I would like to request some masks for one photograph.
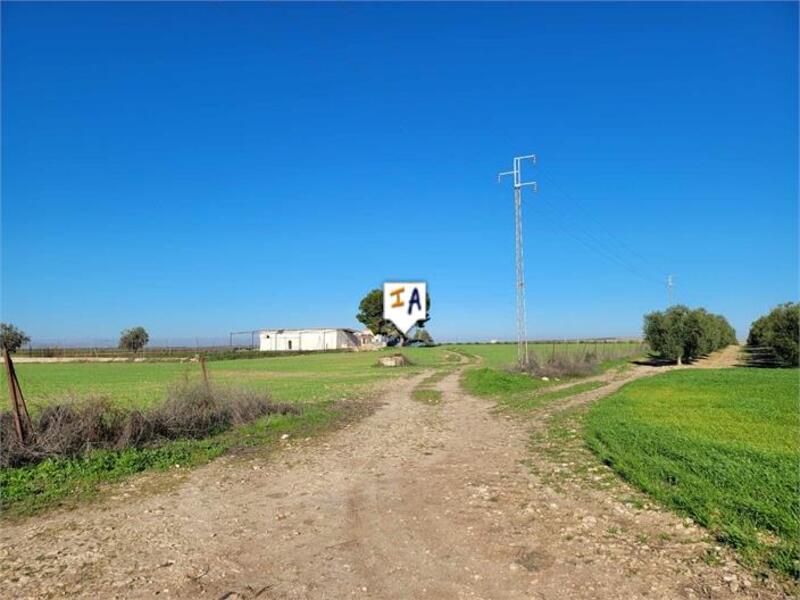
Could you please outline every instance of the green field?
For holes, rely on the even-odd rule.
[[[375,366],[379,356],[394,353],[391,349],[375,352],[323,353],[236,360],[209,361],[206,366],[213,382],[223,384],[235,384],[270,393],[274,400],[292,402],[322,402],[338,399],[382,379],[417,371],[423,368],[453,363],[447,359],[452,356],[443,347],[428,348],[405,348],[401,351],[413,362],[412,367],[394,370]],[[72,363],[18,363],[16,369],[26,400],[33,410],[67,395],[102,395],[125,407],[144,407],[163,400],[167,387],[188,380],[201,378],[200,364],[196,363],[166,362],[122,362],[118,363],[76,362]],[[4,406],[8,405],[8,391],[3,374],[0,396]]]
[[[416,373],[428,368],[453,365],[462,358],[442,348],[407,348],[401,350],[414,364],[400,369],[376,366],[378,358],[396,351],[389,349],[380,352],[307,354],[242,360],[211,361],[207,363],[210,379],[216,384],[245,386],[269,394],[273,400],[303,404],[301,415],[269,416],[243,427],[236,428],[201,440],[178,440],[147,448],[130,448],[123,451],[93,451],[81,457],[52,459],[19,468],[0,469],[0,505],[4,516],[24,515],[94,496],[103,485],[143,471],[193,467],[203,464],[233,449],[258,446],[270,447],[284,434],[309,435],[361,414],[357,407],[333,404],[337,400],[359,398],[374,384],[393,378]],[[34,418],[41,407],[68,397],[102,396],[126,408],[143,408],[163,401],[170,386],[202,378],[199,363],[157,362],[87,363],[20,363],[16,365],[19,379]],[[3,375],[2,402],[8,406],[7,384]]]
[[[664,504],[704,525],[719,539],[737,548],[745,559],[754,564],[763,563],[794,577],[800,577],[800,507],[797,494],[800,489],[800,448],[798,398],[800,391],[797,369],[734,369],[716,370],[681,370],[630,383],[613,395],[596,403],[587,414],[585,434],[588,445],[600,458],[628,480]]]
[[[427,368],[455,364],[457,357],[450,351],[481,358],[481,366],[500,368],[513,365],[516,357],[516,344],[470,344],[442,346],[430,348],[403,348],[402,352],[413,362],[412,367],[398,370],[375,367],[378,356],[394,353],[394,349],[358,353],[346,352],[309,354],[250,359],[209,361],[206,365],[213,382],[241,385],[270,393],[275,400],[293,402],[317,402],[334,400],[386,378]],[[32,410],[69,395],[78,396],[101,395],[125,407],[144,407],[161,401],[170,385],[201,377],[199,363],[154,361],[109,363],[89,362],[59,363],[17,363],[16,368],[26,399]],[[640,347],[637,343],[571,343],[530,344],[531,352],[542,357],[595,350],[600,357],[616,357]],[[0,402],[7,406],[8,394],[3,373],[0,385]]]
[[[480,359],[479,367],[466,372],[461,380],[464,389],[473,394],[493,399],[502,405],[515,410],[525,411],[551,401],[564,398],[599,387],[600,383],[586,382],[553,392],[545,392],[543,388],[572,381],[578,382],[584,377],[550,377],[546,380],[510,370],[516,360],[516,344],[495,344],[467,345],[451,346],[457,351]],[[529,352],[542,362],[554,357],[592,352],[600,360],[593,372],[600,373],[615,368],[623,368],[634,357],[644,354],[645,348],[642,344],[635,342],[605,343],[582,343],[569,342],[565,343],[529,343]]]
[[[550,358],[585,353],[595,353],[601,362],[615,361],[636,354],[644,354],[646,349],[644,345],[638,342],[589,342],[528,342],[529,353],[540,362],[544,362]],[[449,348],[465,354],[481,358],[481,366],[498,369],[514,367],[517,360],[517,347],[515,343],[499,343],[497,344],[462,344],[449,346]]]

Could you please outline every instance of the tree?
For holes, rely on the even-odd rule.
[[[143,327],[139,326],[130,329],[124,330],[121,334],[119,342],[119,347],[126,350],[137,352],[143,349],[147,344],[149,340],[149,336],[146,330]]]
[[[388,328],[391,324],[383,318],[383,293],[381,289],[373,289],[364,296],[359,305],[359,312],[355,318],[371,331],[374,335],[389,335]]]
[[[9,323],[0,323],[0,346],[5,346],[9,352],[15,352],[23,345],[30,342],[30,338],[21,330],[14,325]]]
[[[710,313],[704,309],[691,309],[682,305],[676,305],[663,312],[657,311],[644,316],[644,336],[651,349],[663,358],[682,364],[683,360],[688,360],[702,356],[736,342],[735,331],[724,317]]]
[[[748,337],[748,345],[755,347],[765,347],[771,349],[781,363],[797,367],[800,360],[800,304],[791,302],[777,306],[768,314],[757,319],[752,325]]]
[[[390,338],[400,338],[404,344],[408,342],[408,337],[397,329],[392,322],[383,318],[383,290],[377,288],[368,292],[362,299],[359,305],[359,311],[355,318],[374,334],[386,336]],[[430,295],[426,293],[426,318],[416,322],[416,327],[423,327],[426,322],[430,319]]]
[[[418,326],[416,330],[414,335],[413,340],[420,342],[425,345],[434,345],[434,341],[432,337],[428,331],[424,327]]]

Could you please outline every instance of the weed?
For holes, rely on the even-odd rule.
[[[419,388],[412,391],[412,399],[434,405],[442,402],[442,392],[438,390]]]

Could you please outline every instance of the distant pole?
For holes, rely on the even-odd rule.
[[[668,298],[668,307],[673,305],[673,292],[674,284],[673,275],[669,274],[667,278]]]
[[[208,389],[210,386],[208,375],[205,358],[203,354],[199,354],[199,361],[205,386]]]
[[[538,190],[537,182],[523,182],[521,172],[521,162],[528,159],[535,165],[537,160],[535,155],[526,155],[513,158],[513,170],[499,173],[498,182],[503,176],[513,175],[514,187],[515,233],[516,296],[517,357],[519,367],[526,367],[529,363],[526,317],[526,308],[524,274],[523,237],[522,228],[522,188],[526,186],[532,186],[534,191]]]

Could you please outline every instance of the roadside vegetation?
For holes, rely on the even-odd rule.
[[[213,386],[205,383],[179,385],[169,391],[163,402],[143,410],[121,408],[100,397],[72,398],[46,406],[34,416],[29,427],[25,427],[25,443],[19,443],[10,411],[0,413],[0,467],[20,467],[50,459],[70,458],[84,455],[93,450],[117,450],[151,447],[175,439],[200,439],[218,434],[235,426],[244,425],[270,414],[300,414],[297,404],[271,402],[267,397],[245,388]]]
[[[122,450],[93,450],[81,455],[69,458],[50,458],[36,464],[22,467],[0,469],[0,505],[4,518],[29,515],[58,506],[69,506],[95,497],[109,484],[142,472],[172,470],[179,472],[202,465],[230,451],[248,448],[272,448],[285,436],[298,437],[308,436],[333,427],[364,410],[361,406],[326,403],[303,407],[301,414],[273,414],[246,425],[201,439],[184,439],[144,448],[133,447]]]
[[[644,355],[648,349],[643,343],[634,341],[610,342],[588,340],[562,342],[558,341],[542,342],[529,342],[528,347],[531,361],[543,367],[553,364],[576,362],[589,363],[589,372],[601,372],[612,366],[620,364],[631,358]],[[481,361],[481,366],[497,369],[516,369],[517,351],[516,343],[497,343],[495,344],[460,344],[446,346],[452,350],[468,356],[479,357]],[[532,373],[541,376],[550,376],[543,373]]]
[[[524,373],[505,371],[487,368],[478,368],[466,372],[462,379],[462,387],[471,394],[489,398],[495,401],[501,406],[517,411],[525,412],[546,404],[553,401],[565,398],[601,387],[606,384],[601,381],[582,381],[551,391],[547,389],[561,382],[555,379],[544,381],[540,378],[534,378]]]
[[[681,370],[633,382],[592,406],[585,419],[585,440],[592,450],[624,478],[665,505],[707,527],[720,540],[736,548],[751,565],[765,564],[793,578],[800,578],[800,508],[796,496],[800,485],[800,441],[797,434],[798,371],[736,368],[720,370]]]
[[[585,343],[529,343],[529,353],[538,362],[522,373],[515,366],[516,344],[467,345],[453,346],[459,352],[481,358],[480,366],[466,371],[462,378],[462,387],[471,394],[493,399],[503,406],[519,410],[531,409],[548,402],[600,387],[603,383],[579,381],[588,376],[601,374],[612,369],[624,369],[633,359],[645,355],[646,347],[637,342]],[[563,385],[572,382],[577,384],[546,393],[546,388],[555,385]]]
[[[787,366],[797,366],[800,361],[800,303],[786,303],[776,307],[768,314],[759,318],[752,324],[747,341],[752,360],[764,366],[776,365]]]

